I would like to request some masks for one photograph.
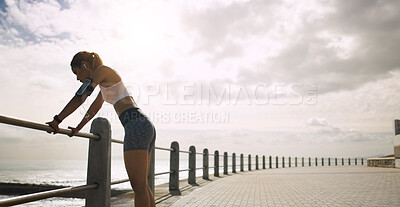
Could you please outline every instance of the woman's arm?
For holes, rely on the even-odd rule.
[[[83,96],[79,96],[75,95],[59,114],[58,117],[61,121],[71,114],[72,113],[80,106],[84,103],[88,96],[85,94],[81,95]]]
[[[59,115],[55,116],[55,117],[52,121],[48,122],[46,122],[47,125],[48,123],[50,127],[53,128],[53,134],[55,134],[59,131],[59,127],[58,126],[61,122],[64,119],[73,112],[86,100],[87,96],[85,93],[84,95],[80,96],[75,95],[64,108],[60,113]],[[57,121],[56,118],[61,119]],[[48,131],[48,133],[51,133],[51,131]]]
[[[72,113],[80,106],[84,103],[88,96],[87,94],[80,95],[82,96],[75,95],[60,113],[60,114],[54,117],[53,121],[45,123],[50,125],[49,126],[53,128],[53,132],[54,134],[58,132],[59,128],[58,126],[63,119],[64,119]],[[101,107],[101,106],[104,101],[101,95],[101,91],[92,105],[87,113],[92,112],[96,110],[92,117],[85,122],[85,117],[84,119],[79,126],[82,126],[78,131],[96,114]],[[93,77],[93,81],[91,84],[93,88],[94,89],[98,84],[104,80],[107,74],[107,71],[103,69],[99,68],[94,72]],[[52,133],[49,130],[48,133]],[[95,108],[97,107],[98,109]]]
[[[104,100],[100,91],[97,96],[96,98],[86,113],[84,117],[81,122],[80,122],[76,128],[71,127],[67,127],[69,128],[73,131],[72,132],[71,136],[73,136],[83,128],[87,122],[88,122],[95,116],[102,106],[104,102]]]
[[[73,112],[87,99],[88,95],[84,94],[81,96],[77,96],[76,94],[73,98],[66,106],[58,116],[58,117],[61,121],[64,119]],[[106,71],[102,69],[98,69],[98,70],[94,72],[93,76],[93,80],[91,84],[91,86],[94,88],[92,89],[96,88],[97,85],[104,80],[106,75]],[[99,96],[98,96],[95,101],[100,97]],[[102,97],[99,98],[101,98],[102,100]]]

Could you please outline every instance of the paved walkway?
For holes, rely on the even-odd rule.
[[[233,174],[219,178],[195,189],[188,194],[180,197],[175,197],[176,201],[172,204],[165,202],[158,203],[156,207],[170,206],[174,207],[193,206],[219,207],[248,206],[319,206],[377,206],[381,207],[386,206],[400,206],[400,169],[386,168],[374,168],[363,166],[327,166],[323,167],[305,167],[263,170]]]

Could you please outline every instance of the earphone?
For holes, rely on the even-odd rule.
[[[90,78],[88,79],[91,79],[92,75],[92,71],[87,68],[85,64],[82,65],[84,66],[86,70],[90,71],[91,75],[90,73]]]

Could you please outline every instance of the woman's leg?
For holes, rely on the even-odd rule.
[[[135,206],[138,207],[151,207],[151,203],[149,193],[149,188],[148,184],[147,179],[148,172],[149,154],[147,150],[132,150],[124,152],[124,157],[125,167],[127,171],[130,181],[132,187],[134,192]]]
[[[150,186],[148,186],[148,193],[150,201],[150,207],[156,207],[155,202],[154,196],[150,188]],[[151,152],[148,152],[148,158],[149,156],[148,163],[148,167],[150,166],[151,154]]]

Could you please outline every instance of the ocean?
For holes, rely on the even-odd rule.
[[[86,183],[87,160],[25,160],[1,161],[0,159],[0,182],[5,183],[35,184],[42,185],[74,186],[85,185]],[[86,200],[75,198],[51,198],[43,200],[21,205],[18,206],[47,206],[51,207],[66,206],[84,206]],[[126,173],[123,160],[112,160],[111,169],[111,181],[129,178]],[[169,171],[169,160],[155,160],[155,173],[164,172]],[[155,177],[155,185],[167,183],[170,175],[166,174]],[[132,190],[129,181],[121,184],[113,185],[112,189]],[[187,159],[181,159],[180,164],[180,169],[188,169],[188,163]],[[188,176],[188,172],[180,172],[180,179],[186,179]],[[197,160],[197,167],[202,166],[202,161],[199,157]],[[0,199],[9,198],[13,196],[0,195]],[[197,176],[202,175],[202,170],[196,172]],[[213,163],[210,156],[210,167]],[[212,173],[214,169],[210,169],[210,173]]]

